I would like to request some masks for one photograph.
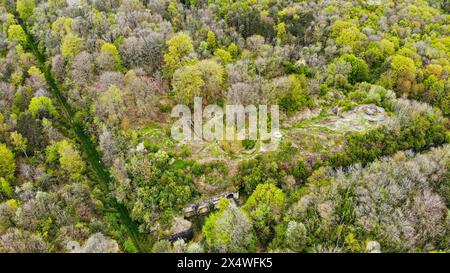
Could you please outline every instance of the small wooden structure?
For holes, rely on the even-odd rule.
[[[228,192],[212,198],[208,200],[200,202],[199,204],[191,204],[183,209],[184,216],[187,218],[191,217],[195,215],[199,215],[207,213],[210,209],[211,208],[218,209],[218,205],[219,201],[223,198],[226,198],[230,200],[233,204],[235,204],[239,197],[239,193],[237,192]]]
[[[193,203],[188,206],[184,208],[183,207],[183,212],[185,216],[186,217],[190,217],[195,215],[197,210],[197,205],[194,203]]]
[[[202,201],[199,205],[197,209],[197,214],[203,214],[207,212],[208,212],[210,204],[209,202]]]

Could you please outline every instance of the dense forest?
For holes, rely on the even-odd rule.
[[[450,252],[450,72],[450,2],[443,0],[48,0],[0,0],[0,252],[155,252],[162,253],[237,252]],[[196,96],[202,97],[205,104],[279,105],[282,137],[276,150],[270,151],[262,140],[234,140],[178,142],[171,137],[171,110],[177,103],[191,106]]]

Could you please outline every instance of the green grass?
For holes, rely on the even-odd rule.
[[[158,124],[154,123],[156,122],[151,122],[149,123],[148,123],[146,127],[140,130],[140,132],[144,135],[151,133],[156,130],[157,130],[161,129]]]
[[[320,120],[330,116],[334,116],[331,114],[325,114],[321,113],[321,114],[315,117],[309,119],[305,119],[293,125],[292,128],[306,128],[312,123]]]

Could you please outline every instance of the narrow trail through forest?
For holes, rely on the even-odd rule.
[[[40,49],[37,42],[28,29],[26,23],[16,15],[17,22],[21,26],[27,37],[27,50],[35,56],[38,62],[39,67],[43,73],[52,95],[56,100],[57,108],[68,130],[73,132],[73,136],[79,144],[86,160],[97,178],[102,190],[107,198],[108,203],[118,214],[121,222],[126,228],[127,234],[138,252],[142,252],[144,248],[141,245],[140,235],[137,227],[130,216],[127,208],[113,197],[109,196],[110,191],[109,187],[113,178],[107,168],[103,163],[100,155],[97,150],[96,146],[84,129],[82,124],[75,120],[75,112],[63,95],[60,86],[52,73],[45,54],[45,50]]]

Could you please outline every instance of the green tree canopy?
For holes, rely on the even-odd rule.
[[[84,47],[84,43],[83,39],[78,36],[71,33],[70,33],[63,37],[61,45],[61,53],[63,57],[73,58],[74,57],[80,52],[82,51]]]
[[[33,15],[35,6],[35,1],[33,0],[17,0],[17,11],[22,19],[27,20]]]
[[[273,227],[280,219],[284,210],[285,200],[285,196],[281,189],[278,188],[272,184],[267,183],[263,184],[259,184],[247,201],[243,208],[243,209],[251,220],[257,235],[263,243],[268,243],[273,235]]]
[[[123,68],[122,66],[123,62],[118,50],[117,49],[115,45],[110,43],[104,43],[101,49],[102,54],[110,54],[112,57],[115,63],[114,62],[114,66],[117,71],[121,71]]]
[[[192,40],[190,36],[182,32],[180,32],[167,41],[167,45],[168,49],[166,54],[164,54],[164,59],[169,76],[173,75],[176,69],[182,66],[186,63],[188,55],[192,53],[194,49]]]
[[[12,41],[15,41],[22,45],[26,44],[27,40],[26,34],[25,33],[20,25],[18,25],[12,24],[14,25],[10,25],[8,29],[8,39]]]
[[[369,70],[368,66],[365,62],[365,61],[359,58],[352,54],[345,54],[338,58],[338,60],[344,61],[350,64],[352,68],[350,73],[348,77],[349,77],[349,79],[350,83],[354,84],[358,82],[367,81],[369,77]]]
[[[16,169],[16,164],[13,153],[12,152],[5,144],[0,144],[0,177],[2,177],[5,179],[10,180],[14,177],[15,167]]]
[[[204,225],[202,230],[206,245],[209,250],[213,252],[254,252],[256,249],[256,242],[251,223],[244,213],[238,208],[230,203],[228,199],[222,199],[219,203],[219,211],[210,215]]]
[[[62,140],[64,141],[59,142],[57,146],[57,151],[59,155],[59,161],[61,168],[69,173],[72,179],[76,180],[80,179],[83,172],[85,168],[85,164],[83,160],[78,152],[71,143],[66,140]]]
[[[43,96],[41,97],[36,97],[32,98],[31,102],[30,102],[28,110],[29,110],[33,117],[37,117],[40,113],[46,112],[51,115],[57,115],[57,111],[50,98]]]

